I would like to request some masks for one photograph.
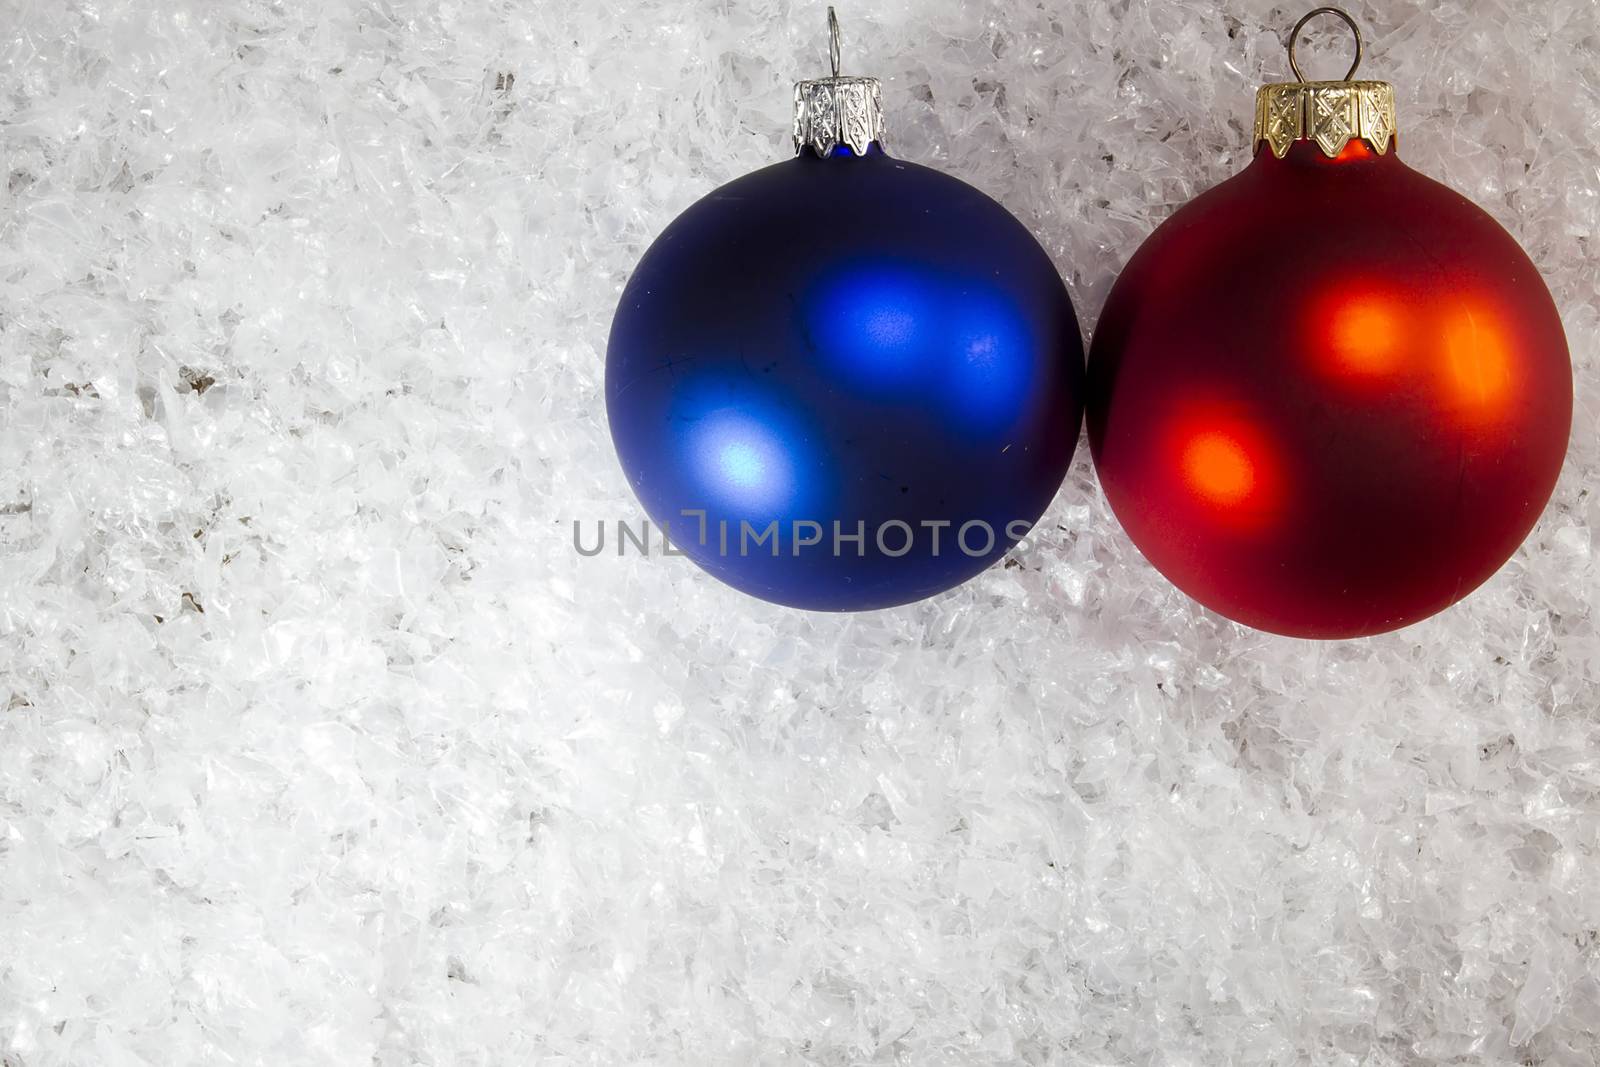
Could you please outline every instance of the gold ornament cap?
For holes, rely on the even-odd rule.
[[[1258,149],[1265,142],[1277,158],[1284,157],[1293,143],[1303,140],[1313,141],[1328,158],[1336,157],[1352,139],[1362,140],[1382,156],[1392,147],[1397,127],[1393,85],[1384,82],[1351,80],[1362,60],[1363,46],[1359,27],[1349,14],[1335,7],[1320,7],[1306,14],[1292,29],[1288,46],[1291,67],[1298,81],[1263,85],[1256,97],[1253,145]],[[1355,58],[1342,81],[1306,81],[1299,65],[1295,48],[1301,31],[1310,20],[1325,13],[1340,17],[1355,34]]]
[[[839,24],[832,6],[827,9],[830,37],[831,77],[797,82],[795,86],[793,138],[796,153],[801,155],[808,147],[819,156],[828,158],[839,145],[847,145],[857,158],[865,155],[870,144],[877,142],[882,147],[885,130],[880,82],[877,78],[840,76],[841,46]]]

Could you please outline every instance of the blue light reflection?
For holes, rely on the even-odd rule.
[[[964,419],[978,425],[1007,422],[1026,407],[1037,355],[1026,322],[1010,303],[989,293],[967,293],[951,305],[951,387],[961,399],[958,412]]]
[[[715,511],[725,509],[739,515],[775,517],[791,508],[796,495],[796,472],[791,449],[796,445],[776,429],[772,422],[740,409],[722,408],[708,412],[694,421],[685,437],[691,479],[707,509]]]
[[[832,271],[821,280],[805,303],[805,325],[823,359],[857,386],[884,396],[933,405],[953,418],[979,428],[1003,428],[1025,411],[1038,362],[1055,357],[1055,353],[1040,353],[1024,315],[1007,296],[972,281],[920,265],[895,262],[856,262]]]
[[[914,271],[869,265],[837,271],[823,281],[808,314],[808,326],[823,356],[860,385],[897,390],[927,374],[939,351],[941,317],[938,288]]]

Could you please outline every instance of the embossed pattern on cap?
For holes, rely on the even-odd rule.
[[[884,138],[884,123],[880,81],[869,77],[831,77],[796,83],[793,138],[797,155],[809,147],[819,156],[828,157],[838,145],[847,145],[857,157],[864,155],[869,145],[875,141],[881,145]]]
[[[1327,157],[1337,156],[1353,138],[1364,140],[1379,154],[1388,152],[1396,132],[1396,112],[1392,85],[1377,81],[1283,82],[1264,86],[1257,92],[1253,144],[1267,143],[1278,158],[1282,158],[1296,140],[1313,140]]]

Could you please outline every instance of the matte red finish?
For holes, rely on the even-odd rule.
[[[1558,313],[1536,267],[1503,228],[1461,195],[1354,140],[1336,160],[1301,141],[1280,161],[1264,148],[1243,172],[1184,206],[1142,246],[1115,285],[1091,346],[1087,419],[1093,456],[1109,502],[1134,542],[1160,571],[1195,600],[1241,623],[1289,636],[1340,638],[1379,633],[1420,620],[1459,600],[1492,575],[1520,545],[1550,497],[1566,452],[1573,404],[1570,359]]]

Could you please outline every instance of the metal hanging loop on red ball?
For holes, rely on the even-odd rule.
[[[1342,20],[1350,29],[1354,37],[1355,49],[1353,60],[1348,70],[1341,80],[1351,81],[1362,61],[1364,50],[1363,40],[1359,25],[1349,13],[1338,7],[1324,6],[1310,11],[1297,22],[1291,32],[1287,46],[1291,69],[1299,82],[1309,82],[1300,68],[1297,55],[1297,46],[1302,30],[1314,19],[1323,15],[1332,15]]]

